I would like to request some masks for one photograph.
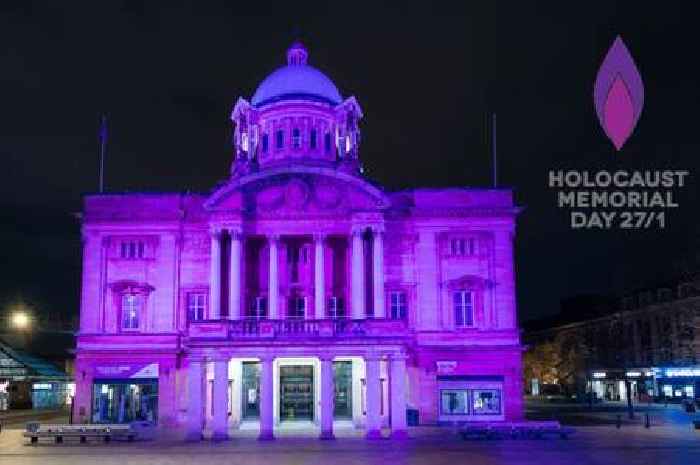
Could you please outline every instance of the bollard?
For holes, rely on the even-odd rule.
[[[619,429],[621,428],[621,415],[618,414],[616,417],[616,428]]]
[[[646,413],[645,416],[645,428],[649,429],[650,427],[650,418],[648,413]]]

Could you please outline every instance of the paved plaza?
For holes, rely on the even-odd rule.
[[[18,430],[5,430],[0,437],[0,464],[63,464],[76,465],[97,463],[101,465],[148,464],[194,464],[198,465],[221,464],[266,465],[271,463],[308,465],[321,464],[345,465],[366,464],[407,464],[454,465],[462,463],[479,464],[609,464],[618,463],[627,465],[646,464],[674,464],[685,465],[700,462],[700,434],[690,430],[682,431],[674,427],[659,427],[648,431],[637,427],[621,429],[594,427],[583,427],[577,432],[576,437],[568,440],[523,440],[461,441],[446,431],[444,437],[433,436],[431,431],[413,431],[414,439],[403,441],[368,441],[358,438],[344,438],[334,441],[297,438],[281,438],[273,442],[261,442],[247,438],[236,439],[223,443],[209,443],[189,444],[178,442],[115,443],[107,445],[96,443],[81,445],[77,443],[26,445]]]
[[[0,464],[80,465],[85,464],[115,465],[138,464],[190,464],[199,465],[222,464],[258,465],[277,464],[311,465],[408,464],[452,465],[465,464],[534,464],[539,465],[568,464],[665,464],[687,465],[700,462],[700,432],[692,429],[687,415],[676,406],[654,410],[652,427],[646,430],[640,420],[625,420],[619,430],[607,420],[617,416],[613,406],[589,415],[600,420],[595,426],[576,426],[576,433],[571,439],[525,440],[487,440],[461,441],[453,430],[424,427],[411,428],[412,439],[401,441],[389,440],[367,441],[351,430],[339,431],[337,441],[321,441],[292,431],[280,434],[280,438],[271,442],[257,442],[252,435],[239,434],[229,441],[220,443],[204,442],[191,444],[165,437],[155,441],[104,444],[98,443],[81,444],[68,442],[59,446],[49,442],[30,447],[21,435],[22,424],[10,422],[0,434]]]

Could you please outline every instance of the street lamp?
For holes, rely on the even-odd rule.
[[[29,328],[30,324],[30,319],[29,315],[25,312],[21,311],[18,311],[11,315],[11,323],[14,328],[21,330],[25,330]]]

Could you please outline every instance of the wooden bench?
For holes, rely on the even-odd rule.
[[[130,442],[136,438],[137,432],[132,429],[130,425],[124,424],[42,424],[35,422],[31,422],[27,424],[23,437],[30,438],[31,444],[37,444],[40,438],[51,438],[57,443],[63,443],[63,439],[75,438],[79,439],[80,443],[86,443],[88,438],[95,439],[99,439],[107,443],[114,439],[124,439]]]
[[[556,421],[533,421],[531,422],[473,422],[465,423],[460,426],[458,434],[465,440],[475,438],[475,439],[532,438],[540,439],[549,436],[558,436],[563,439],[568,439],[568,437],[576,431],[573,428],[563,427]]]

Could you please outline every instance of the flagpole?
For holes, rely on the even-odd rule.
[[[106,153],[107,131],[107,120],[106,115],[103,114],[101,119],[100,134],[99,132],[100,140],[100,159],[99,182],[99,191],[101,194],[104,190],[104,162]]]
[[[492,113],[492,152],[493,174],[493,187],[497,188],[498,184],[497,179],[497,134],[497,124],[496,113]]]

